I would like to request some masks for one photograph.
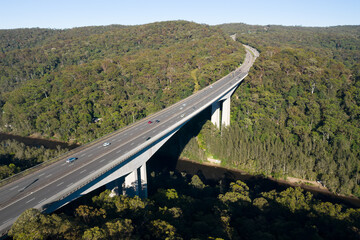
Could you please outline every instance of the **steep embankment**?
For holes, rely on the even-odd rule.
[[[360,195],[360,97],[360,66],[358,62],[360,54],[359,26],[350,26],[326,28],[312,28],[269,26],[254,26],[242,24],[228,24],[220,27],[230,34],[236,33],[239,41],[256,47],[261,53],[243,84],[235,93],[232,99],[232,126],[222,131],[222,135],[209,124],[205,125],[196,142],[191,140],[185,152],[192,149],[192,159],[197,153],[199,161],[204,159],[197,149],[204,148],[208,153],[222,160],[225,165],[257,173],[278,177],[289,176],[312,180],[320,180],[329,190],[340,193]]]

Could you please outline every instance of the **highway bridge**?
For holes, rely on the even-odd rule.
[[[104,137],[69,152],[64,156],[51,164],[44,164],[33,169],[30,173],[6,182],[0,189],[0,236],[4,235],[22,212],[29,208],[36,208],[49,213],[77,198],[104,185],[121,193],[135,194],[143,197],[147,197],[146,163],[155,152],[175,133],[189,120],[211,105],[212,109],[211,121],[220,128],[230,124],[230,97],[245,77],[259,53],[249,46],[245,46],[246,50],[246,57],[243,63],[239,68],[212,84],[183,100],[148,117]],[[65,161],[70,157],[77,158],[70,162]]]

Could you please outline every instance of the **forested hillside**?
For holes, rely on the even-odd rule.
[[[360,26],[352,26],[321,28],[312,28],[269,26],[253,26],[241,24],[221,25],[221,28],[231,34],[237,33],[237,40],[253,46],[262,52],[244,82],[235,93],[232,99],[231,126],[220,133],[207,123],[198,137],[190,142],[183,154],[203,160],[210,155],[223,160],[224,164],[254,173],[261,173],[278,177],[290,176],[319,181],[330,190],[339,193],[360,195],[360,86],[360,67],[359,63],[360,49]],[[204,155],[200,149],[207,150]]]
[[[237,34],[238,40],[252,46],[256,46],[261,52],[266,47],[278,47],[282,48],[289,47],[300,48],[311,51],[317,54],[338,60],[346,65],[350,67],[353,64],[359,62],[360,58],[360,47],[359,43],[360,39],[360,26],[345,26],[323,27],[303,27],[297,26],[293,27],[289,27],[273,25],[261,26],[257,25],[237,24],[224,24],[218,26],[223,30],[229,34]]]
[[[240,43],[232,41],[229,37],[217,28],[183,21],[174,21],[135,26],[116,26],[75,28],[66,30],[32,29],[2,30],[0,36],[0,131],[26,136],[36,133],[44,137],[84,143],[131,123],[188,96],[236,68],[244,58],[244,50]]]

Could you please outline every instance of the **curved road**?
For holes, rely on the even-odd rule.
[[[257,51],[249,46],[245,46],[247,51],[245,61],[238,69],[209,86],[181,101],[146,118],[96,141],[83,147],[74,150],[70,152],[72,157],[78,158],[70,164],[66,162],[67,157],[59,160],[54,163],[35,172],[10,183],[0,188],[0,236],[4,235],[21,213],[28,208],[40,208],[45,204],[52,201],[51,197],[60,193],[65,195],[80,183],[100,169],[109,164],[115,159],[122,155],[125,157],[138,147],[152,142],[157,135],[174,126],[184,121],[185,118],[199,109],[209,106],[216,96],[223,92],[238,81],[246,76],[250,68],[258,55]],[[106,142],[111,144],[107,146],[102,146]]]

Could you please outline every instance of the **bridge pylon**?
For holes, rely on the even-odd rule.
[[[212,123],[219,129],[223,127],[231,126],[230,125],[230,113],[231,101],[231,97],[239,85],[241,83],[239,83],[229,91],[222,97],[217,101],[212,104],[211,119]]]

